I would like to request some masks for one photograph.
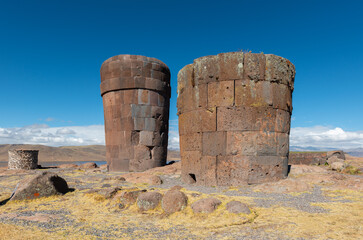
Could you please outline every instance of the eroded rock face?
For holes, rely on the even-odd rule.
[[[154,58],[132,55],[118,55],[107,60],[102,64],[101,71],[101,94],[103,98],[106,140],[106,158],[110,171],[144,171],[148,169],[165,165],[167,153],[170,88],[170,72],[167,66],[162,62]]]
[[[67,193],[69,190],[67,182],[56,174],[48,172],[44,172],[29,179],[25,179],[20,182],[14,192],[10,200],[24,200],[33,199],[41,197],[46,197],[54,195],[59,195]]]
[[[191,207],[194,213],[210,213],[214,211],[221,203],[221,201],[215,198],[206,198],[197,201],[192,204]]]
[[[178,103],[180,146],[182,165],[182,178],[184,182],[210,186],[221,185],[240,185],[280,180],[287,176],[288,164],[290,121],[292,106],[292,93],[294,84],[295,68],[291,62],[281,57],[269,54],[257,54],[237,52],[233,52],[198,58],[191,64],[184,67],[178,74]]]
[[[232,201],[226,204],[226,208],[229,212],[234,213],[240,214],[238,213],[250,214],[251,212],[247,204],[243,203],[239,201]]]
[[[182,210],[186,207],[188,202],[188,198],[183,192],[179,191],[179,186],[174,186],[173,188],[166,192],[162,199],[162,208],[165,212],[169,214],[177,212]]]
[[[140,194],[137,199],[137,205],[140,210],[143,211],[151,210],[156,208],[159,204],[162,198],[162,194],[161,194],[157,192],[146,192]]]

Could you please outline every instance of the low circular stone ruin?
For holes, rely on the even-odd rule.
[[[17,149],[13,150],[9,150],[8,153],[9,158],[8,161],[8,169],[22,169],[26,170],[35,169],[38,167],[38,155],[39,151],[37,150],[22,150]]]

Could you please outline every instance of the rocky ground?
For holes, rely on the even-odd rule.
[[[165,167],[152,169],[142,173],[108,173],[104,167],[96,168],[90,164],[81,167],[70,164],[61,168],[40,169],[29,171],[0,169],[0,239],[212,239],[363,239],[363,175],[352,170],[363,167],[363,158],[347,158],[346,162],[355,167],[342,172],[332,171],[329,166],[316,166],[292,165],[289,177],[279,182],[237,187],[204,187],[185,184],[180,181],[180,162]],[[43,172],[56,173],[67,181],[71,190],[67,194],[29,200],[7,201],[18,183],[22,180]],[[173,200],[167,209],[173,208],[178,203],[178,195],[187,205],[180,204],[179,211],[172,213],[165,210],[165,203],[158,202],[169,194]],[[237,200],[244,208],[230,208],[230,202],[236,203]],[[173,187],[173,194],[167,193]],[[184,193],[187,199],[183,199]]]

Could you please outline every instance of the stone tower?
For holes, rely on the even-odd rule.
[[[281,57],[269,54],[259,54],[235,52],[197,58],[193,64],[188,65],[181,69],[178,75],[178,105],[180,145],[182,164],[182,180],[188,182],[195,182],[200,185],[237,185],[258,183],[278,180],[287,177],[288,165],[290,120],[292,109],[292,95],[295,72],[295,67],[290,61]]]
[[[132,55],[119,55],[110,58],[103,63],[101,67],[101,95],[103,99],[105,125],[106,147],[106,158],[110,171],[143,171],[151,168],[165,165],[167,153],[170,91],[170,72],[168,67],[162,62],[154,58]]]

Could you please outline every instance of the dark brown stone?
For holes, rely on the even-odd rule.
[[[42,173],[37,175],[29,179],[25,179],[19,182],[10,200],[22,200],[33,199],[41,197],[46,197],[54,195],[59,195],[67,193],[69,190],[67,182],[64,179],[53,173],[47,172]]]
[[[221,203],[221,201],[215,198],[207,198],[196,201],[191,206],[191,207],[194,213],[212,213]]]
[[[240,214],[238,213],[250,214],[251,212],[247,204],[245,204],[239,201],[232,201],[226,204],[226,208],[229,212],[234,213]]]
[[[186,195],[182,192],[178,190],[174,187],[174,189],[172,189],[166,192],[162,199],[162,208],[165,212],[169,214],[179,211],[183,210],[187,205],[188,199]]]
[[[140,210],[143,211],[151,210],[156,208],[159,204],[163,196],[163,195],[157,192],[146,192],[140,194],[137,199],[137,205]]]

